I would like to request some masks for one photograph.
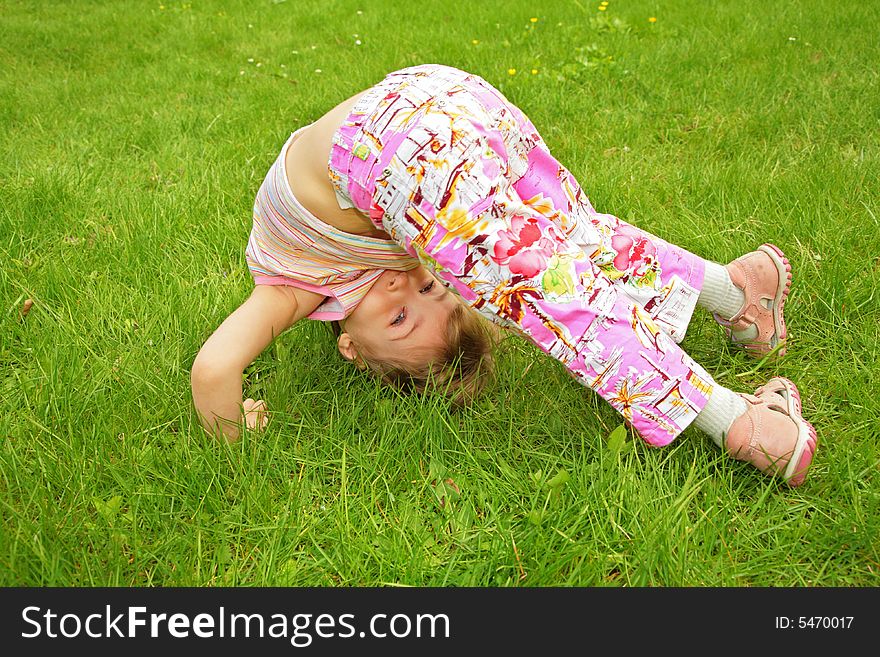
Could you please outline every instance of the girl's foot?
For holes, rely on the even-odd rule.
[[[740,394],[747,403],[747,411],[734,421],[724,438],[725,449],[736,459],[748,462],[767,474],[780,476],[792,487],[798,486],[804,481],[817,447],[817,437],[814,427],[802,417],[800,395],[794,383],[782,377],[775,377],[756,390],[754,395]]]
[[[783,311],[792,281],[791,266],[781,249],[768,243],[728,264],[726,268],[733,283],[744,292],[745,300],[740,310],[729,319],[714,314],[716,321],[724,327],[731,341],[753,356],[762,357],[778,349],[777,353],[780,357],[784,355],[787,335]]]

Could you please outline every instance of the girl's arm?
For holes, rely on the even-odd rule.
[[[242,372],[279,334],[310,313],[323,301],[324,296],[294,287],[257,285],[250,297],[223,322],[204,344],[193,363],[191,378],[193,399],[201,424],[211,433],[232,443],[239,438],[243,407],[242,396]],[[249,404],[253,411],[266,406],[258,402]]]

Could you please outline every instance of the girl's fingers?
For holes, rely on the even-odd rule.
[[[245,416],[246,426],[250,429],[258,428],[263,429],[268,425],[267,405],[265,401],[249,398],[243,401],[243,408],[245,412]]]

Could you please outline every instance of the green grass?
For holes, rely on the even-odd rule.
[[[877,586],[880,569],[880,379],[878,369],[880,242],[880,97],[876,2],[612,1],[604,13],[595,2],[391,2],[374,0],[221,2],[0,2],[0,128],[0,585],[115,586],[327,585],[526,586]],[[783,361],[759,365],[729,348],[715,322],[699,311],[683,346],[725,386],[748,391],[776,373],[796,380],[821,443],[809,482],[794,491],[729,458],[692,428],[670,447],[652,450],[631,435],[620,448],[607,440],[620,421],[611,408],[525,341],[510,337],[500,348],[498,379],[486,397],[466,412],[452,412],[438,398],[398,398],[338,359],[326,325],[305,321],[277,340],[247,372],[247,395],[265,398],[274,412],[269,429],[228,448],[207,439],[194,420],[187,375],[206,336],[250,293],[244,254],[255,190],[289,133],[396,67],[440,61],[481,74],[529,114],[555,153],[578,177],[595,205],[715,261],[726,262],[767,240],[781,245],[793,262],[796,282],[786,310],[792,341]],[[18,311],[27,297],[36,302],[24,320]]]

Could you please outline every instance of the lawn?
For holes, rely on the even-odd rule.
[[[602,10],[598,1],[403,2],[398,0],[69,2],[0,0],[0,480],[0,586],[685,586],[862,587],[880,584],[880,298],[880,87],[877,3],[612,0]],[[559,160],[575,173],[595,206],[722,264],[768,240],[782,247],[794,265],[794,287],[785,311],[792,339],[786,357],[760,363],[731,348],[710,316],[698,310],[682,346],[724,386],[747,392],[777,373],[796,381],[821,444],[808,482],[794,491],[729,458],[694,428],[662,450],[620,432],[615,411],[530,344],[512,335],[499,347],[497,376],[484,397],[460,412],[433,396],[403,398],[341,361],[326,324],[303,321],[278,339],[246,372],[246,394],[267,401],[273,413],[267,430],[226,447],[201,432],[192,408],[188,372],[203,341],[253,287],[243,258],[255,192],[289,133],[394,69],[429,61],[477,72],[528,113]]]

